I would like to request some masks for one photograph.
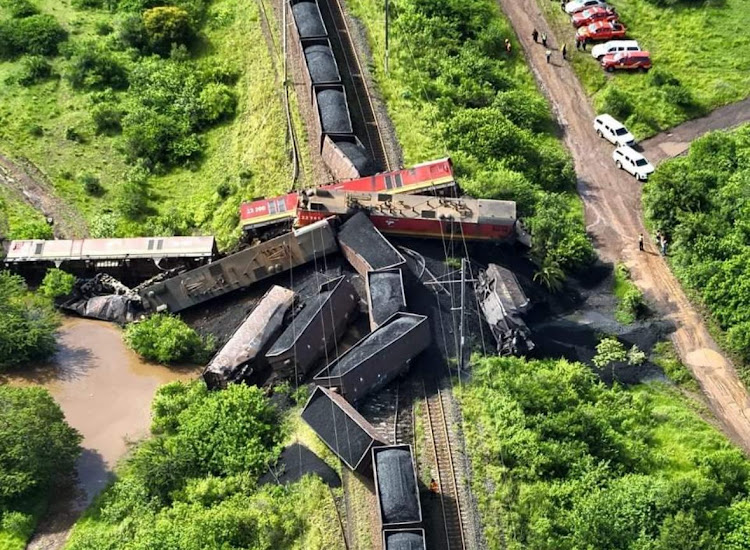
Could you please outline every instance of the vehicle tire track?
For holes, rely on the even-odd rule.
[[[533,42],[531,35],[533,29],[554,36],[535,0],[497,0],[512,24],[535,77],[546,94],[562,126],[564,142],[572,154],[578,179],[578,190],[584,203],[587,228],[602,259],[611,262],[623,261],[631,271],[634,280],[657,310],[676,327],[671,337],[682,361],[690,367],[724,429],[746,452],[750,451],[750,399],[731,362],[724,356],[706,328],[700,315],[690,302],[648,235],[643,222],[640,198],[641,186],[632,178],[617,170],[611,162],[612,147],[594,133],[592,125],[595,114],[588,97],[568,62],[560,59],[556,43],[549,46],[555,51],[553,63],[547,64],[543,47]],[[706,131],[737,124],[750,118],[747,99],[736,106],[729,106],[716,115],[681,125],[669,133],[688,143]],[[667,135],[649,140],[643,144],[648,156],[666,140]],[[646,235],[646,251],[640,252],[636,243],[639,233]],[[574,52],[570,55],[589,55]],[[667,151],[680,151],[676,147]]]

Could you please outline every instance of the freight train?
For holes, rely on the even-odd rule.
[[[317,0],[292,0],[286,3],[289,18],[293,23],[286,26],[291,36],[289,42],[293,61],[297,66],[298,73],[302,75],[311,105],[313,124],[312,129],[317,148],[329,170],[336,179],[356,178],[373,174],[377,169],[374,160],[355,134],[348,106],[346,93]]]
[[[353,191],[386,192],[395,194],[418,193],[434,193],[439,190],[455,188],[455,181],[451,161],[448,157],[419,164],[410,168],[381,173],[371,176],[342,181],[322,186],[321,189]],[[240,208],[240,218],[243,231],[251,237],[260,237],[289,229],[295,217],[299,198],[299,193],[291,192],[284,195],[269,198],[265,198],[243,203]]]

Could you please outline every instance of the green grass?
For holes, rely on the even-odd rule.
[[[30,229],[47,226],[44,216],[3,185],[0,185],[0,235],[6,236],[10,240],[18,238],[28,238]],[[51,228],[47,228],[48,236],[51,236]]]
[[[664,341],[657,344],[653,347],[651,361],[662,369],[669,380],[679,387],[693,392],[697,392],[701,389],[690,371],[680,360],[671,342]]]
[[[573,65],[587,92],[592,95],[598,112],[602,112],[606,95],[612,89],[623,92],[634,106],[626,122],[637,138],[646,137],[719,107],[746,98],[750,87],[750,14],[746,0],[729,0],[697,2],[682,1],[673,7],[658,7],[648,0],[611,0],[628,30],[628,37],[638,40],[642,48],[651,52],[655,71],[663,71],[678,79],[682,87],[692,95],[694,103],[685,107],[676,104],[671,88],[655,86],[648,74],[605,74],[589,53],[576,52],[574,46],[574,31],[568,17],[559,8],[559,4],[548,0],[538,0],[538,4],[546,14],[559,40],[564,39],[574,54]]]
[[[240,70],[241,76],[236,86],[239,101],[236,119],[205,132],[206,146],[203,162],[194,170],[179,168],[151,179],[152,206],[159,216],[176,211],[192,215],[200,232],[216,234],[222,247],[232,244],[238,235],[238,206],[242,200],[267,193],[281,192],[291,187],[291,168],[285,136],[286,120],[269,52],[261,30],[258,3],[235,0],[215,0],[211,5],[204,32],[206,45],[201,56],[209,56],[217,64],[225,63]],[[89,223],[103,211],[113,207],[114,190],[122,180],[127,167],[118,148],[120,137],[95,136],[91,119],[89,94],[73,91],[65,79],[53,79],[26,88],[9,80],[20,71],[22,60],[0,63],[0,87],[0,151],[10,155],[28,157],[48,175],[58,194],[77,208]],[[113,21],[113,14],[103,10],[74,10],[68,0],[35,0],[42,11],[54,15],[70,33],[69,42],[76,42],[96,38],[95,27],[97,23]],[[84,170],[99,177],[106,192],[101,198],[87,196],[74,178]],[[66,128],[74,128],[86,138],[83,144],[64,139]],[[226,182],[234,186],[235,192],[224,200],[216,192],[217,186]],[[67,61],[58,56],[51,62],[57,74],[64,73]],[[302,163],[304,178],[311,164],[305,156]],[[131,223],[127,232],[137,233],[140,226]],[[38,126],[44,131],[41,137],[32,135]],[[119,94],[125,99],[128,91]]]
[[[645,313],[645,306],[643,300],[643,294],[632,281],[627,267],[622,264],[618,264],[615,269],[613,275],[613,291],[618,303],[615,312],[615,317],[618,322],[627,325],[634,322]]]

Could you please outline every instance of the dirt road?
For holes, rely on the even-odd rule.
[[[80,238],[88,235],[88,230],[83,217],[57,196],[44,175],[31,161],[20,161],[12,160],[7,156],[0,154],[0,185],[4,185],[44,215],[53,219],[53,232],[56,238]]]
[[[728,434],[750,453],[750,400],[731,363],[722,353],[706,329],[701,318],[688,299],[649,238],[645,252],[638,252],[637,241],[639,232],[647,235],[643,224],[640,199],[641,187],[633,178],[615,169],[611,156],[612,146],[597,137],[592,128],[594,112],[587,96],[569,64],[561,59],[557,44],[552,43],[553,57],[551,65],[546,63],[544,47],[533,42],[531,35],[533,28],[553,36],[535,0],[498,0],[516,32],[538,82],[550,100],[564,133],[564,141],[574,157],[579,192],[584,202],[587,228],[600,255],[607,262],[623,261],[630,269],[635,282],[643,291],[649,301],[664,317],[676,326],[672,339],[683,362],[691,368],[710,404]],[[686,136],[704,133],[699,121],[696,127],[683,128]]]

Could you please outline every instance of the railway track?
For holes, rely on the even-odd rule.
[[[349,100],[350,108],[355,112],[364,126],[365,133],[363,143],[371,153],[376,165],[382,170],[389,171],[397,167],[390,160],[370,89],[363,63],[357,51],[341,0],[326,0],[320,4],[326,4],[333,23],[333,29],[339,44],[350,80],[356,96]]]
[[[424,410],[427,444],[433,448],[436,470],[436,481],[438,485],[440,505],[444,527],[445,542],[443,546],[449,550],[467,550],[469,546],[465,533],[465,520],[462,508],[462,496],[458,481],[456,466],[453,456],[450,438],[449,425],[450,420],[447,415],[450,410],[450,396],[438,381],[428,383],[423,380],[424,400]],[[439,533],[435,533],[435,537],[439,537]]]

